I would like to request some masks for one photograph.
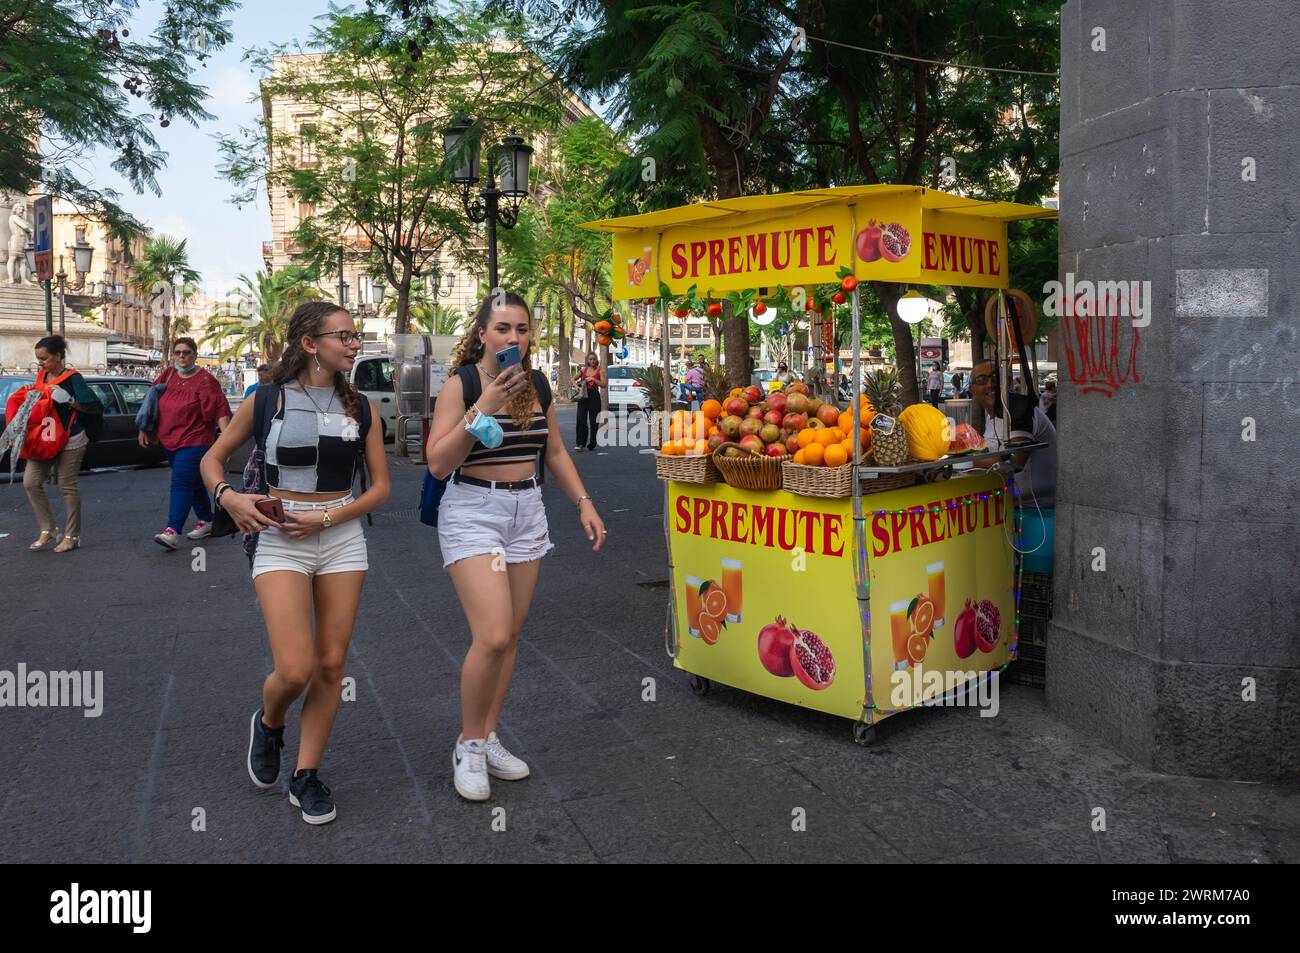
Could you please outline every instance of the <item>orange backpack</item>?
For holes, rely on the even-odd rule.
[[[33,388],[42,394],[32,408],[29,419],[27,433],[19,453],[20,458],[34,460],[50,460],[57,456],[67,444],[70,435],[68,428],[75,416],[69,418],[69,423],[66,427],[56,410],[56,403],[52,397],[52,388],[59,385],[76,372],[70,368],[52,381],[46,382],[43,368],[37,375],[36,382],[18,390],[11,395],[6,406],[6,419],[12,419]]]

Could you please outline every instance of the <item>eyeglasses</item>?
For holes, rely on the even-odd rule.
[[[995,380],[995,376],[991,374],[984,374],[971,377],[971,383],[975,385],[983,385],[991,383]]]
[[[196,352],[186,349],[177,349],[173,351],[175,357],[184,357],[193,356]]]
[[[346,347],[361,340],[361,335],[354,331],[341,330],[339,331],[325,332],[313,336],[318,338],[328,336],[336,337],[342,345]]]

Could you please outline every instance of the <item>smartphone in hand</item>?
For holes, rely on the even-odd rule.
[[[512,345],[495,353],[499,373],[507,371],[511,367],[521,363],[521,355],[517,345]]]
[[[263,499],[257,500],[255,504],[256,509],[264,515],[277,523],[285,523],[285,517],[282,503],[278,498],[271,497]]]

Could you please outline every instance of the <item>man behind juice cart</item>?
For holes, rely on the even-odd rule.
[[[971,394],[986,410],[985,438],[990,450],[998,450],[1017,443],[1047,443],[1044,449],[1018,455],[1013,459],[1019,469],[1015,477],[1017,489],[1022,495],[1021,504],[1031,509],[1035,500],[1042,509],[1054,508],[1057,457],[1055,427],[1040,406],[1034,405],[1030,416],[1008,420],[1003,413],[998,393],[996,368],[992,361],[986,359],[973,368],[971,380]]]

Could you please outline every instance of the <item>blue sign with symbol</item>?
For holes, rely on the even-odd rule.
[[[619,353],[619,360],[626,360],[629,354],[629,350],[625,345]]]
[[[51,280],[53,275],[52,262],[52,223],[52,197],[44,196],[34,201],[34,231],[33,242],[35,246],[37,279],[42,282]]]

